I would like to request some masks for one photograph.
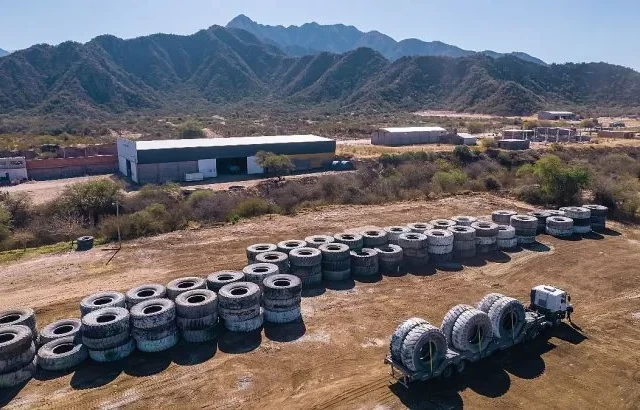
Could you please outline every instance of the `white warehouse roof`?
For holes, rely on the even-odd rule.
[[[555,115],[571,115],[575,114],[573,112],[563,111],[542,111],[543,113],[547,113]]]
[[[446,132],[446,129],[439,127],[392,127],[390,128],[381,128],[381,130],[391,133],[403,133],[424,132]]]
[[[268,136],[246,137],[218,138],[184,139],[169,140],[135,141],[137,151],[138,150],[173,149],[178,148],[218,147],[269,144],[295,143],[331,141],[331,139],[312,135],[290,135],[288,136]]]

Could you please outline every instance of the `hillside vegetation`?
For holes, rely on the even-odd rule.
[[[216,107],[279,107],[290,110],[312,109],[344,110],[442,109],[508,115],[524,115],[546,107],[575,108],[590,110],[602,109],[612,112],[640,112],[640,74],[627,68],[601,63],[542,66],[510,56],[496,59],[481,55],[457,58],[441,57],[404,57],[392,62],[370,48],[360,48],[343,54],[321,53],[313,56],[289,57],[276,46],[264,43],[246,31],[215,26],[188,36],[159,34],[127,40],[105,35],[84,44],[67,42],[58,46],[38,45],[0,58],[0,114],[23,115],[54,115],[68,117],[99,117],[145,112],[190,112]]]

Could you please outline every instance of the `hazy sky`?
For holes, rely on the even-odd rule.
[[[438,40],[472,50],[523,51],[549,62],[582,61],[604,61],[640,70],[640,0],[539,0],[535,1],[511,0],[297,0],[224,0],[1,0],[0,5],[0,47],[8,50],[24,48],[37,43],[57,44],[66,40],[85,42],[98,35],[107,33],[127,38],[159,32],[188,34],[215,24],[224,25],[235,16],[242,13],[263,24],[297,25],[313,21],[323,24],[341,23],[353,25],[364,31],[377,30],[393,37],[397,40],[414,37],[425,40]]]

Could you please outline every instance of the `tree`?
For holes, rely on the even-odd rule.
[[[582,189],[586,188],[589,184],[590,176],[588,169],[578,166],[571,166],[563,164],[560,158],[551,154],[545,154],[532,166],[532,172],[540,184],[541,193],[546,200],[559,206],[572,205],[578,200]]]
[[[115,213],[116,202],[119,198],[120,187],[112,181],[104,179],[102,180],[92,181],[73,185],[65,189],[62,195],[63,201],[66,206],[69,210],[77,212],[78,214],[91,220],[94,226],[96,225],[101,216]]]
[[[0,242],[4,241],[4,240],[8,239],[11,234],[11,214],[3,207],[5,206],[0,206]]]
[[[204,138],[205,136],[204,132],[200,126],[194,122],[190,121],[185,123],[180,127],[179,132],[180,137],[184,139],[189,139]]]
[[[295,166],[288,156],[275,154],[271,152],[259,151],[256,155],[256,162],[260,167],[264,168],[266,173],[275,175],[281,180],[286,175],[295,170]]]

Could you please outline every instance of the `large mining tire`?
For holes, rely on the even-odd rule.
[[[582,207],[563,207],[559,209],[564,212],[567,217],[574,219],[588,219],[591,217],[591,213],[590,209]]]
[[[477,218],[470,216],[455,216],[450,219],[456,222],[457,227],[458,226],[469,226],[473,223],[477,221]]]
[[[438,229],[445,230],[452,226],[456,226],[456,222],[452,220],[448,219],[434,219],[429,222],[429,224],[433,226],[433,229]]]
[[[375,248],[378,254],[379,261],[390,262],[401,262],[403,258],[403,251],[401,247],[393,244],[391,244]]]
[[[168,283],[167,287],[167,297],[173,301],[179,294],[192,290],[201,289],[206,289],[207,283],[204,278],[196,277],[185,277],[176,279]]]
[[[79,341],[81,338],[81,320],[77,319],[62,319],[45,326],[40,332],[40,343],[45,344],[59,338],[74,337]]]
[[[497,239],[500,240],[512,239],[515,238],[516,234],[516,229],[511,226],[504,225],[500,225],[499,224],[498,229]]]
[[[255,263],[244,267],[243,272],[247,281],[252,282],[258,285],[262,288],[264,279],[268,277],[279,273],[279,268],[277,265],[269,263]]]
[[[582,208],[589,209],[591,212],[591,217],[606,217],[608,214],[608,209],[606,206],[598,205],[583,205]]]
[[[511,216],[516,215],[517,215],[517,212],[509,210],[497,210],[492,213],[492,221],[500,225],[510,225],[510,220]]]
[[[387,233],[387,237],[390,244],[396,244],[397,246],[398,237],[402,234],[411,232],[411,229],[407,227],[403,226],[388,226],[390,227],[385,227],[384,229]]]
[[[251,319],[259,315],[261,310],[260,304],[256,304],[249,307],[241,309],[228,309],[221,307],[219,309],[219,315],[223,320],[238,321],[243,321]]]
[[[136,343],[137,349],[143,352],[147,352],[152,353],[164,351],[169,349],[176,345],[179,339],[179,336],[177,332],[172,332],[174,333],[169,334],[163,338],[157,340],[147,339],[143,337],[136,339]]]
[[[264,318],[261,310],[258,315],[250,319],[241,321],[225,320],[224,324],[227,330],[234,332],[250,332],[259,329],[263,324]]]
[[[259,286],[250,282],[235,282],[237,283],[228,284],[221,288],[218,294],[218,304],[220,308],[232,310],[238,310],[253,307],[260,304],[261,296],[261,291]]]
[[[203,343],[211,341],[215,339],[217,336],[216,326],[200,330],[188,330],[182,331],[181,336],[183,340],[189,343]]]
[[[493,237],[497,236],[499,231],[498,224],[491,222],[483,221],[474,222],[471,226],[476,230],[476,238],[485,237]]]
[[[218,321],[218,313],[216,312],[209,315],[196,318],[186,318],[178,316],[176,318],[176,323],[177,327],[181,330],[201,330],[216,325]]]
[[[111,349],[115,347],[120,346],[128,340],[130,336],[130,331],[125,331],[111,336],[100,338],[92,338],[82,335],[82,344],[86,346],[90,350],[106,350]],[[134,327],[132,331],[136,329]]]
[[[4,388],[8,388],[20,385],[22,383],[32,378],[36,371],[37,357],[33,361],[22,368],[12,372],[8,373],[0,374],[0,389]]]
[[[350,258],[337,261],[323,261],[320,266],[322,271],[340,271],[347,270],[351,268],[351,262]]]
[[[459,304],[450,309],[445,315],[442,322],[440,329],[441,329],[449,345],[451,345],[452,332],[456,321],[461,314],[467,310],[473,309],[473,306],[465,304]]]
[[[168,299],[151,299],[142,302],[134,306],[130,311],[131,319],[131,325],[136,328],[141,329],[148,329],[158,327],[174,321],[176,316],[176,306],[174,302]],[[200,290],[204,292],[206,290]]]
[[[328,281],[344,281],[349,279],[352,277],[351,268],[339,271],[325,270],[322,271],[322,279]]]
[[[114,347],[109,349],[101,350],[89,350],[89,357],[93,360],[97,362],[110,362],[117,361],[123,359],[127,357],[134,351],[136,347],[136,341],[132,338],[128,338],[122,345]]]
[[[387,232],[383,230],[369,230],[362,232],[363,242],[363,248],[374,248],[380,246],[386,245],[389,241]]]
[[[548,209],[543,210],[548,213],[552,216],[566,216],[566,214],[564,211],[558,210]]]
[[[323,245],[335,242],[335,238],[331,236],[327,235],[314,235],[305,238],[305,243],[306,241],[308,247],[317,248],[318,248],[322,245]]]
[[[401,355],[402,362],[409,370],[416,371],[428,371],[437,367],[446,356],[447,348],[447,343],[442,331],[438,328],[429,324],[422,324],[413,328],[405,338],[402,346]]]
[[[272,300],[288,300],[294,298],[300,297],[302,290],[302,284],[300,279],[293,275],[279,274],[268,277],[264,282],[264,298]]]
[[[353,233],[342,233],[334,235],[336,242],[345,244],[349,246],[350,250],[358,250],[363,248],[363,239],[362,235]]]
[[[470,226],[462,225],[457,225],[447,229],[452,233],[454,238],[454,242],[459,241],[474,241],[476,237],[476,233],[475,229]]]
[[[425,234],[412,232],[412,233],[401,234],[398,239],[398,244],[403,250],[410,249],[426,249],[428,246],[428,239]]]
[[[301,295],[286,300],[278,299],[270,299],[266,298],[263,300],[264,308],[273,311],[284,311],[289,310],[297,306],[300,306],[301,302]]]
[[[427,237],[427,242],[429,247],[436,246],[448,246],[453,244],[454,240],[454,236],[452,232],[447,228],[445,229],[434,229],[426,231],[425,234]]]
[[[516,299],[508,297],[504,297],[497,300],[490,308],[488,314],[492,324],[493,334],[495,338],[501,338],[506,337],[515,340],[519,337],[525,326],[525,310],[523,304]]]
[[[129,331],[129,327],[130,315],[129,311],[121,307],[107,307],[91,312],[82,318],[82,330],[83,336],[96,339],[108,337]]]
[[[88,353],[87,349],[83,344],[77,343],[73,336],[53,340],[43,345],[39,350],[37,364],[43,369],[50,371],[61,371],[73,368],[85,361],[88,357]]]
[[[492,305],[498,300],[507,296],[504,295],[499,293],[490,293],[483,297],[480,301],[477,306],[477,310],[478,309],[486,313],[488,313]]]
[[[36,354],[36,345],[32,342],[26,349],[4,359],[0,359],[0,374],[5,373],[13,372],[25,366],[33,360]]]
[[[245,280],[244,273],[236,271],[219,271],[210,274],[207,278],[207,289],[218,292],[217,291],[224,286],[231,283],[240,282]],[[284,260],[286,260],[286,255],[284,255]]]
[[[421,233],[421,234],[428,230],[434,229],[434,226],[426,222],[414,222],[416,223],[411,223],[407,224],[407,226],[410,230],[411,232],[416,233]]]
[[[406,320],[397,327],[392,336],[390,342],[390,352],[393,359],[400,362],[401,360],[401,356],[402,346],[406,337],[412,329],[419,325],[424,324],[428,324],[428,322],[421,318],[414,317]]]
[[[301,314],[301,310],[300,306],[296,306],[289,310],[283,311],[273,311],[265,308],[263,312],[264,316],[264,320],[268,322],[281,324],[284,323],[290,323],[296,321],[300,318]]]
[[[136,340],[143,339],[148,341],[164,339],[166,337],[172,334],[177,333],[178,329],[177,328],[176,323],[168,323],[166,324],[155,328],[147,329],[142,329],[132,328],[131,332],[131,336]]]
[[[35,312],[30,308],[15,308],[6,310],[0,312],[0,327],[11,326],[19,325],[28,327],[32,331],[34,338],[37,334]]]
[[[378,253],[374,249],[364,248],[359,251],[351,251],[350,255],[351,265],[351,269],[357,268],[377,266],[378,262]]]
[[[90,295],[86,297],[81,301],[80,306],[81,315],[83,316],[93,311],[108,307],[115,307],[126,308],[126,300],[125,295],[119,292],[107,291],[109,292],[101,292]]]
[[[289,254],[289,258],[291,266],[302,267],[308,267],[315,266],[320,264],[322,260],[322,253],[319,249],[313,248],[303,247],[292,250]]]
[[[327,263],[349,260],[350,254],[350,249],[347,244],[339,243],[331,243],[322,245],[318,248],[321,252],[322,256],[322,263],[328,262]]]
[[[166,298],[166,287],[160,284],[146,284],[144,285],[138,286],[126,292],[126,304],[128,309],[130,309],[137,304],[145,300],[151,299],[162,298]]]
[[[216,293],[207,289],[200,289],[192,291],[186,292],[178,296],[175,301],[176,315],[185,318],[198,318],[215,314],[217,314],[218,300]]]
[[[277,244],[278,248],[278,251],[287,254],[289,254],[292,250],[300,248],[304,248],[308,245],[305,241],[301,240],[284,240],[286,241],[282,241]]]
[[[473,308],[465,311],[459,316],[454,325],[452,333],[452,344],[457,350],[464,351],[468,351],[476,353],[480,353],[486,350],[492,340],[493,336],[491,321],[488,314],[477,309]]]
[[[546,226],[551,229],[564,231],[565,230],[573,230],[574,224],[574,220],[568,217],[558,216],[552,216],[547,218],[546,222]]]
[[[265,252],[276,251],[278,248],[276,244],[266,243],[255,244],[247,247],[246,252],[247,259],[250,264],[254,263],[258,255]]]

